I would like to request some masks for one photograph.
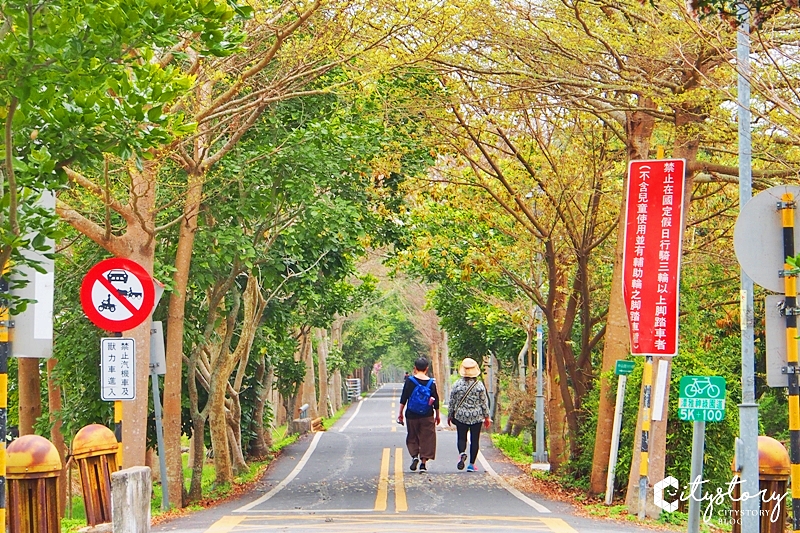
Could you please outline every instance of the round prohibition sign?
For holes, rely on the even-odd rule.
[[[85,315],[98,327],[111,332],[120,332],[132,329],[146,320],[152,311],[155,298],[155,290],[152,278],[141,265],[131,260],[122,258],[112,258],[97,263],[86,273],[81,286],[80,298]]]

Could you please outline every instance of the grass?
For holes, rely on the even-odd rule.
[[[232,484],[227,483],[217,486],[215,482],[215,470],[212,462],[205,462],[201,479],[201,485],[205,504],[211,501],[224,499],[235,494],[246,486],[259,478],[273,459],[269,458],[262,461],[248,462],[248,470],[235,478]],[[62,518],[61,523],[61,533],[72,533],[87,525],[83,500],[81,496],[73,496],[72,514],[70,518]],[[274,455],[280,453],[284,448],[297,441],[298,435],[288,434],[288,425],[282,425],[272,430],[273,444],[270,448]],[[160,483],[154,483],[151,504],[151,514],[153,518],[169,513],[175,510],[165,511],[161,509],[162,499],[162,487]],[[331,417],[323,419],[323,426],[326,431],[346,412],[347,407],[343,407]],[[184,477],[187,481],[191,479],[192,469],[188,464],[188,452],[182,455],[184,470]],[[203,509],[203,505],[192,503],[186,507],[184,511],[193,511]],[[188,438],[182,437],[182,446],[189,447],[189,442]]]
[[[494,446],[501,450],[503,454],[517,464],[528,465],[532,464],[533,448],[532,442],[525,443],[521,436],[514,437],[510,435],[494,433],[491,436]]]

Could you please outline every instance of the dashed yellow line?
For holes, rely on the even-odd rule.
[[[224,516],[210,527],[205,533],[228,533],[244,521],[248,517],[244,516]]]
[[[568,524],[562,519],[558,518],[543,518],[538,518],[554,533],[579,533]]]
[[[374,509],[376,511],[385,511],[387,507],[388,495],[389,468],[390,452],[390,448],[384,448],[383,450],[380,470],[380,474],[377,492]]]
[[[403,450],[399,447],[395,449],[395,477],[394,481],[395,495],[395,512],[406,512],[408,508],[404,484],[403,463]]]

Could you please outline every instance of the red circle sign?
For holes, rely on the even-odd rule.
[[[141,265],[131,260],[122,258],[112,258],[100,262],[91,268],[83,279],[80,295],[81,303],[86,316],[97,326],[110,332],[120,332],[132,329],[146,320],[152,311],[155,298],[155,290],[152,278]]]

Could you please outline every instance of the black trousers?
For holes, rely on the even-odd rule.
[[[479,444],[482,422],[478,422],[474,424],[466,424],[454,419],[457,430],[457,445],[459,453],[464,453],[466,449],[467,434],[469,431],[470,439],[470,443],[469,464],[474,464],[476,460],[479,449]]]

